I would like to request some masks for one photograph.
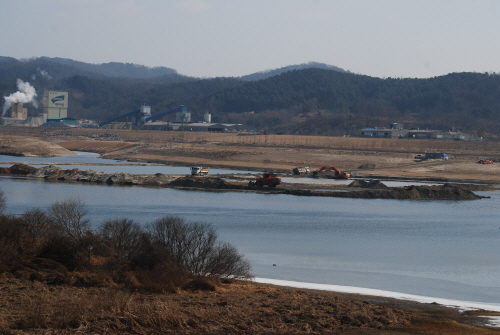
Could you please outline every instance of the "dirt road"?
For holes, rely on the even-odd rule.
[[[0,135],[14,133],[20,136],[29,136],[49,143],[58,145],[66,149],[97,152],[107,158],[178,165],[197,165],[259,171],[269,170],[289,174],[294,167],[309,166],[312,171],[323,166],[333,166],[350,172],[355,177],[383,176],[388,177],[416,179],[437,179],[458,182],[500,183],[500,171],[499,164],[484,165],[476,163],[480,159],[500,160],[500,142],[471,142],[428,140],[402,140],[275,135],[250,135],[244,136],[230,133],[220,134],[181,132],[87,129],[50,130],[35,128],[1,127]],[[447,153],[450,157],[449,161],[438,160],[426,161],[414,160],[415,155],[434,151]]]

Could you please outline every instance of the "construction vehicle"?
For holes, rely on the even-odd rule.
[[[324,166],[320,168],[320,169],[313,172],[313,176],[317,176],[318,174],[319,173],[323,171],[332,171],[334,172],[334,176],[333,174],[332,178],[337,179],[349,179],[351,175],[350,174],[349,172],[345,172],[341,171],[334,167],[330,167]]]
[[[308,167],[297,167],[292,170],[292,171],[294,175],[300,175],[309,174],[310,172],[310,168]]]
[[[278,177],[274,174],[270,172],[264,172],[262,176],[261,177],[257,177],[255,181],[250,181],[249,184],[250,187],[255,186],[260,187],[264,187],[262,186],[267,185],[269,187],[275,187],[281,183],[281,178]]]
[[[204,176],[208,174],[209,170],[209,168],[208,167],[194,166],[190,168],[191,172],[191,176],[192,175]]]

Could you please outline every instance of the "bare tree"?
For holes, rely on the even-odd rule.
[[[144,233],[140,226],[132,220],[124,219],[116,219],[103,222],[99,229],[99,234],[110,246],[118,256],[129,260],[140,252],[142,242],[142,236]]]
[[[86,206],[79,198],[75,198],[53,203],[48,211],[48,216],[52,225],[55,230],[55,232],[69,238],[73,241],[77,243],[85,239],[90,231],[90,221],[86,217],[88,213]]]
[[[207,257],[203,265],[203,273],[207,275],[223,277],[244,278],[250,277],[249,270],[250,272],[250,263],[243,258],[243,255],[239,254],[234,246],[228,243],[219,243],[213,247],[209,257]]]
[[[249,275],[250,266],[248,262],[243,259],[243,256],[238,254],[235,247],[227,243],[223,244],[217,241],[217,235],[214,228],[208,224],[198,223],[187,223],[185,220],[178,217],[168,216],[155,221],[149,226],[149,230],[153,246],[159,249],[159,251],[167,256],[176,264],[199,276],[245,277]]]
[[[46,241],[53,231],[52,226],[48,217],[47,213],[39,209],[31,209],[24,213],[22,217],[23,223],[23,234],[25,238],[26,242],[25,250],[31,250],[36,253],[42,248]]]

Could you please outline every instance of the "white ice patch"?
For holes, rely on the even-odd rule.
[[[478,302],[462,301],[450,299],[429,297],[374,289],[345,286],[311,283],[300,282],[262,278],[254,278],[255,282],[260,283],[271,284],[279,286],[285,286],[297,288],[311,289],[344,293],[348,293],[384,297],[392,298],[396,299],[413,301],[421,303],[436,303],[444,306],[456,308],[463,311],[468,310],[472,310],[483,309],[483,310],[500,312],[500,304],[493,304]],[[495,318],[487,316],[491,319]],[[497,321],[500,322],[500,317]]]

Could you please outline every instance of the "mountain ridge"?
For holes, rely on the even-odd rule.
[[[311,67],[297,69],[292,66],[280,68],[281,73],[258,80],[244,80],[239,77],[200,78],[184,77],[168,70],[159,73],[172,73],[149,78],[113,77],[42,58],[19,61],[8,57],[0,57],[0,94],[4,97],[16,92],[16,78],[28,81],[39,93],[45,90],[61,90],[69,92],[71,117],[104,121],[137,109],[145,100],[155,114],[183,105],[188,106],[194,120],[201,120],[205,112],[211,112],[213,122],[242,123],[277,132],[296,132],[306,134],[349,135],[364,127],[386,127],[393,122],[401,122],[416,128],[421,128],[469,131],[479,135],[500,133],[500,75],[493,73],[456,73],[425,79],[403,78],[377,78],[334,69],[327,65],[327,69]],[[29,115],[34,116],[42,111],[43,105],[40,100],[37,107],[26,104]],[[123,64],[117,67],[151,73],[148,67]],[[270,70],[265,75],[277,73]],[[319,63],[307,63],[314,66]]]

